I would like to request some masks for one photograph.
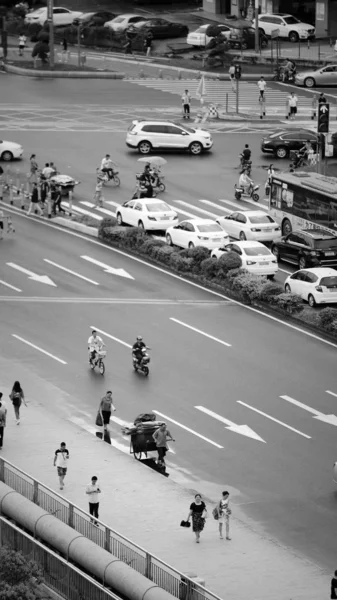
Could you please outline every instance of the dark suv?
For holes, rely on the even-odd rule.
[[[301,269],[320,266],[329,267],[337,267],[337,236],[326,231],[317,228],[315,229],[296,230],[272,243],[272,251],[277,259],[296,264]]]
[[[228,40],[229,46],[232,48],[239,48],[242,50],[250,49],[254,49],[255,45],[255,29],[251,27],[247,27],[245,28],[233,28],[229,35]],[[263,33],[259,32],[259,42],[260,48],[266,48],[268,45],[268,40],[267,36]]]

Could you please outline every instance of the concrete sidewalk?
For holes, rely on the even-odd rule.
[[[80,398],[75,399],[51,383],[42,379],[23,364],[0,358],[1,388],[9,411],[1,456],[38,479],[77,505],[87,510],[85,487],[93,475],[97,475],[103,492],[100,504],[100,519],[122,534],[184,573],[194,573],[205,579],[207,588],[227,600],[319,600],[328,597],[330,574],[267,537],[254,522],[249,522],[237,504],[240,493],[230,487],[230,482],[219,481],[219,487],[209,483],[206,491],[195,482],[194,489],[187,489],[149,469],[125,453],[97,438],[94,423],[97,401],[93,400],[92,414],[83,413],[77,408],[81,402]],[[198,546],[191,531],[179,527],[181,519],[185,519],[196,490],[205,493],[209,514],[224,487],[230,490],[232,499],[231,542],[219,539],[216,523],[210,515]],[[65,441],[70,452],[69,466],[64,490],[60,492],[56,470],[53,466],[53,456],[61,441]],[[21,425],[16,427],[13,408],[7,396],[15,379],[19,379],[24,389],[28,407],[21,406]],[[117,415],[122,399],[116,398]],[[174,470],[168,457],[168,472]]]

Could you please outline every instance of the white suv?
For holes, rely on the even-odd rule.
[[[268,36],[271,36],[272,32],[279,29],[278,37],[283,38],[287,38],[292,42],[297,42],[301,39],[315,39],[315,27],[309,24],[301,22],[295,17],[289,14],[274,13],[276,14],[263,14],[259,15],[259,27],[260,31]],[[252,26],[255,27],[255,20]]]
[[[158,121],[134,120],[128,130],[126,138],[126,145],[131,148],[138,149],[139,153],[146,155],[150,153],[152,149],[161,148],[177,150],[178,149],[189,150],[191,154],[198,155],[207,150],[211,149],[213,145],[212,137],[208,131],[185,126],[168,121]]]

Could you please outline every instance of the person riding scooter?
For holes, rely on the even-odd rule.
[[[109,178],[109,179],[113,179],[114,175],[114,171],[117,170],[117,166],[111,159],[110,155],[106,154],[104,158],[102,159],[100,168],[102,172],[107,174]]]
[[[141,362],[143,355],[143,349],[146,348],[146,344],[143,341],[143,340],[142,336],[137,336],[136,342],[134,344],[132,348],[132,355],[135,360],[139,363]]]
[[[140,191],[140,196],[141,198],[146,197],[153,197],[153,182],[151,170],[151,166],[148,162],[145,166],[143,173],[140,175],[139,179],[139,183],[142,189]]]
[[[103,347],[105,345],[101,337],[97,335],[97,331],[96,330],[92,330],[92,335],[89,337],[88,342],[89,358],[89,362],[94,361],[96,358],[97,354]]]
[[[310,140],[307,140],[304,145],[295,155],[293,159],[293,167],[296,168],[303,165],[304,164],[308,161],[309,154],[313,152],[312,144],[311,144]]]
[[[239,181],[239,187],[243,189],[244,193],[249,194],[252,186],[253,184],[253,180],[249,177],[247,173],[247,169],[243,169],[240,176]]]

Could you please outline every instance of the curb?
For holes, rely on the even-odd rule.
[[[19,67],[12,65],[4,64],[3,67],[5,71],[9,73],[31,77],[56,78],[69,78],[100,79],[109,79],[120,80],[124,79],[125,74],[123,73],[108,72],[86,71],[81,72],[73,71],[44,71],[32,69],[28,69]]]
[[[69,221],[62,217],[54,217],[51,222],[59,225],[66,228],[83,233],[94,238],[98,238],[98,228],[91,227],[75,221]]]

